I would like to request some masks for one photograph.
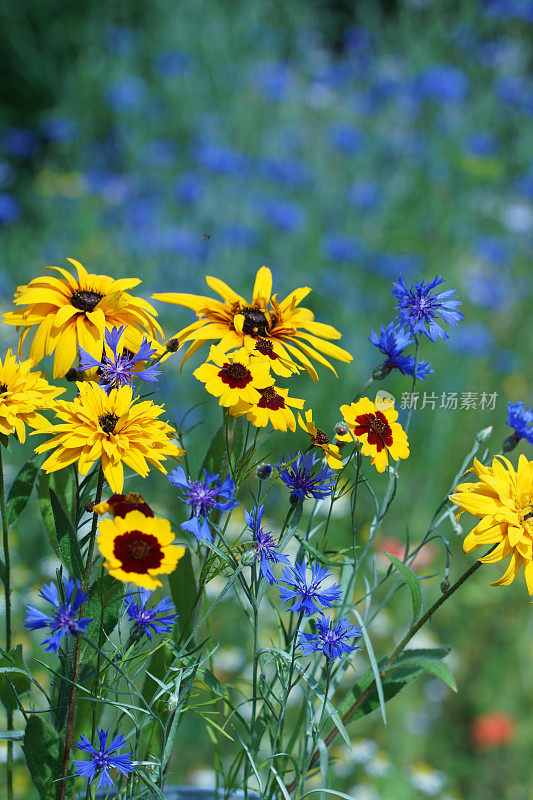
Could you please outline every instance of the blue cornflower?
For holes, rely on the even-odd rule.
[[[332,577],[327,568],[316,565],[312,566],[311,576],[309,581],[306,573],[307,569],[307,564],[304,559],[301,563],[295,562],[294,566],[286,567],[283,571],[282,581],[289,586],[281,588],[280,597],[284,604],[295,601],[287,610],[304,613],[310,615],[320,610],[318,604],[327,607],[331,607],[335,601],[341,597],[341,585],[337,583],[321,590],[321,584],[328,578]]]
[[[366,339],[387,357],[384,363],[374,371],[374,379],[383,378],[392,370],[396,369],[405,375],[414,377],[415,365],[415,358],[410,355],[404,355],[403,350],[413,343],[412,335],[403,329],[395,327],[392,322],[385,328],[381,324],[381,332],[379,336],[371,328],[371,336]],[[428,361],[419,361],[416,365],[416,378],[424,381],[428,375],[434,371]]]
[[[204,480],[194,480],[187,477],[182,467],[180,465],[166,477],[173,485],[183,490],[182,495],[183,502],[190,506],[191,516],[189,520],[181,524],[182,529],[189,531],[200,541],[212,541],[213,539],[207,519],[208,513],[214,509],[221,511],[229,511],[239,505],[234,499],[236,489],[234,481],[228,476],[222,481],[218,480],[219,474],[211,474],[204,470]]]
[[[121,338],[126,326],[105,330],[105,341],[108,349],[104,353],[100,362],[79,346],[80,359],[79,368],[84,371],[97,367],[101,376],[99,384],[108,394],[114,389],[118,389],[126,385],[132,387],[134,377],[149,383],[156,382],[157,376],[161,374],[161,370],[155,365],[142,370],[135,369],[138,363],[146,361],[157,352],[144,337],[136,355],[125,349],[120,355],[117,350]]]
[[[291,491],[291,502],[311,497],[318,500],[330,496],[335,485],[335,471],[327,466],[322,466],[317,473],[312,471],[315,465],[322,460],[315,455],[308,453],[293,456],[290,452],[287,457],[283,456],[281,460],[275,465],[279,473],[279,477],[282,481]]]
[[[125,746],[126,742],[121,734],[117,735],[106,749],[106,743],[109,732],[109,727],[107,730],[97,729],[97,733],[99,741],[99,747],[95,748],[86,736],[82,734],[79,741],[75,746],[79,749],[89,753],[91,757],[87,760],[75,760],[76,774],[87,778],[89,782],[93,781],[97,773],[101,772],[97,787],[107,788],[116,787],[109,774],[110,769],[117,769],[122,775],[127,775],[134,770],[131,758],[131,753],[116,754],[117,749]]]
[[[143,630],[149,640],[152,641],[152,630],[157,636],[171,631],[175,621],[179,616],[169,597],[165,596],[155,606],[147,605],[153,593],[153,591],[141,588],[138,593],[139,597],[139,604],[135,602],[133,593],[125,598],[126,610],[130,621],[136,624],[137,628]]]
[[[514,448],[523,437],[531,444],[533,444],[533,409],[525,407],[523,401],[515,403],[509,402],[507,413],[507,425],[515,430],[507,441],[513,446],[504,449],[509,450]]]
[[[346,617],[341,618],[335,626],[332,620],[321,612],[321,616],[314,620],[316,634],[301,633],[299,637],[299,646],[306,655],[321,651],[329,660],[361,649],[359,645],[352,646],[348,642],[361,636],[361,627],[352,625]]]
[[[264,512],[264,504],[250,512],[244,511],[246,522],[249,529],[254,533],[254,540],[253,544],[257,559],[260,559],[260,570],[262,577],[265,577],[272,586],[276,581],[270,563],[289,563],[289,558],[285,555],[276,551],[277,544],[272,537],[272,532],[266,531],[261,525]]]
[[[456,289],[452,289],[442,292],[434,292],[435,287],[442,283],[444,279],[438,276],[429,282],[410,283],[408,288],[400,275],[398,282],[393,282],[394,287],[391,291],[398,301],[397,308],[401,324],[409,327],[412,334],[425,333],[428,338],[434,342],[440,337],[446,339],[448,335],[435,320],[439,316],[447,323],[456,327],[465,316],[456,309],[462,303],[455,298]]]
[[[55,610],[50,616],[30,605],[26,606],[25,626],[32,630],[43,628],[49,628],[52,635],[43,641],[46,651],[51,652],[57,655],[63,636],[68,637],[84,631],[93,620],[88,618],[75,619],[81,605],[86,600],[88,595],[82,591],[80,582],[71,578],[67,580],[63,577],[65,603],[59,595],[58,588],[55,583],[45,584],[39,591],[40,596],[54,606]]]

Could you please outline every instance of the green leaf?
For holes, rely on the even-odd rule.
[[[50,496],[50,489],[52,489],[61,501],[64,508],[70,508],[72,504],[73,488],[72,474],[67,470],[60,470],[54,473],[47,474],[40,469],[36,482],[37,492],[42,519],[49,537],[50,543],[60,561],[62,558],[57,537],[53,511]]]
[[[22,673],[27,671],[23,660],[22,649],[22,645],[19,644],[0,659],[0,699],[7,710],[13,710],[17,709],[17,703],[12,686],[19,697],[30,689],[31,681],[28,675]],[[1,673],[8,668],[16,668],[22,670],[22,672],[7,672]]]
[[[86,635],[99,645],[100,639],[105,642],[104,635],[109,636],[118,623],[122,602],[124,598],[124,584],[106,573],[103,577],[99,578],[93,583],[88,592],[89,596],[85,606],[84,616],[94,620],[87,628]]]
[[[56,800],[59,790],[60,782],[53,783],[55,779],[61,775],[62,765],[62,750],[60,737],[53,727],[49,725],[37,715],[31,715],[28,720],[24,737],[23,749],[33,783],[39,793],[40,800]]]
[[[18,473],[11,487],[8,495],[6,507],[8,524],[12,525],[16,520],[27,504],[32,491],[39,468],[33,459],[29,459],[23,466]]]
[[[394,697],[400,690],[423,672],[423,668],[413,664],[398,669],[393,673],[382,678],[383,699],[385,703]],[[364,674],[360,680],[353,688],[341,706],[339,712],[342,718],[374,680],[374,674],[372,668]],[[368,696],[349,719],[345,723],[346,725],[371,713],[382,706],[375,683]],[[382,659],[378,665],[381,670],[386,663],[386,659]]]
[[[222,475],[225,473],[227,462],[226,433],[226,426],[224,421],[215,434],[210,444],[203,462],[200,477],[202,476],[202,470],[212,473],[216,473]]]
[[[184,555],[179,561],[177,567],[169,576],[169,582],[171,594],[173,601],[179,616],[174,629],[176,638],[186,639],[191,633],[193,626],[197,595],[197,589],[190,552],[187,548]]]
[[[401,668],[412,665],[420,668],[428,672],[445,683],[457,694],[457,684],[449,666],[444,661],[431,657],[425,657],[418,655],[410,655],[410,651],[404,651],[400,669]]]
[[[391,554],[385,551],[387,556],[404,579],[408,586],[410,591],[413,609],[413,621],[416,621],[420,612],[422,604],[422,596],[419,581],[409,567]]]
[[[77,534],[60,501],[53,489],[49,489],[52,510],[54,521],[60,560],[74,578],[82,579],[83,571],[83,566],[79,543],[77,538]]]

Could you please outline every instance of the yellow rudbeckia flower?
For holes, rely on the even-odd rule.
[[[389,454],[393,461],[409,457],[409,448],[407,436],[400,424],[396,422],[398,413],[392,405],[388,407],[384,405],[378,406],[367,398],[362,398],[358,402],[341,406],[340,410],[351,433],[337,435],[338,441],[350,441],[352,437],[362,443],[361,451],[363,455],[371,456],[371,462],[376,468],[378,472],[383,472],[389,463]]]
[[[305,413],[305,419],[298,413],[298,422],[301,428],[309,434],[311,438],[312,444],[322,449],[327,462],[330,467],[334,469],[339,469],[343,467],[343,463],[340,454],[340,450],[337,445],[331,444],[325,432],[321,429],[317,428],[313,420],[313,413],[312,409],[307,409]]]
[[[253,404],[260,400],[259,388],[264,388],[272,385],[275,379],[270,376],[270,366],[267,358],[251,358],[248,352],[242,349],[231,354],[225,354],[215,347],[211,347],[209,358],[215,363],[205,363],[195,370],[193,375],[204,384],[207,391],[219,399],[219,405],[226,407],[231,407],[243,402]]]
[[[178,335],[181,342],[191,342],[183,362],[210,340],[219,340],[225,351],[243,346],[247,338],[272,340],[277,343],[279,353],[289,361],[294,357],[308,372],[315,382],[318,378],[310,358],[337,372],[325,356],[349,363],[353,358],[348,352],[327,340],[339,339],[341,334],[332,326],[316,322],[311,311],[299,305],[311,290],[308,286],[294,290],[281,302],[272,293],[272,272],[264,266],[257,271],[252,299],[248,301],[239,295],[220,279],[210,276],[206,276],[207,285],[221,297],[223,301],[191,294],[166,292],[152,295],[154,299],[189,308],[196,313],[198,320],[181,331]]]
[[[39,425],[34,433],[50,435],[54,437],[37,447],[35,452],[40,453],[55,449],[41,467],[47,472],[53,472],[77,462],[80,475],[85,475],[99,458],[106,479],[113,493],[122,493],[124,480],[123,463],[143,477],[148,476],[150,463],[162,472],[167,473],[161,462],[168,457],[178,458],[185,452],[170,438],[176,433],[169,424],[158,419],[164,412],[164,407],[149,401],[134,401],[132,388],[127,386],[112,390],[109,395],[96,384],[77,382],[79,394],[72,402],[56,401],[56,416],[61,422],[55,425],[47,423]]]
[[[19,362],[9,349],[3,362],[0,358],[0,433],[8,436],[13,433],[17,434],[19,441],[23,443],[26,437],[26,425],[36,428],[50,423],[38,412],[53,407],[55,399],[66,389],[52,386],[47,382],[42,372],[32,372],[33,362],[29,360]]]
[[[185,547],[173,544],[174,534],[168,521],[158,517],[147,517],[138,510],[128,512],[124,517],[116,516],[112,519],[104,519],[99,523],[98,544],[100,552],[104,558],[104,565],[112,576],[121,581],[133,583],[145,589],[153,590],[162,585],[161,581],[155,576],[172,573],[185,552]]]
[[[3,315],[4,323],[22,328],[19,343],[19,352],[31,327],[38,326],[31,346],[30,357],[36,365],[46,356],[55,352],[53,372],[54,378],[61,377],[66,374],[78,355],[78,345],[99,361],[102,357],[105,329],[127,325],[123,345],[136,353],[135,346],[138,339],[132,331],[145,332],[153,337],[163,334],[161,328],[155,318],[158,312],[146,301],[130,294],[126,291],[142,283],[139,279],[114,279],[105,275],[89,274],[79,262],[73,259],[68,259],[77,270],[77,279],[67,270],[57,267],[48,267],[60,273],[60,278],[49,275],[34,279],[26,285],[18,286],[13,303],[18,308]]]
[[[533,596],[533,463],[521,454],[516,470],[505,456],[495,456],[491,466],[485,466],[475,459],[472,467],[480,482],[466,482],[458,485],[450,498],[460,509],[457,518],[466,511],[481,520],[466,537],[463,544],[464,553],[469,553],[482,546],[497,545],[490,553],[479,559],[482,563],[493,564],[510,556],[509,564],[503,575],[491,585],[498,586],[511,584],[522,566],[529,594]]]
[[[285,432],[289,429],[294,432],[296,428],[296,423],[294,415],[290,407],[303,408],[304,400],[287,396],[289,390],[272,385],[259,390],[260,399],[251,406],[242,402],[235,407],[229,409],[232,415],[239,416],[246,414],[246,419],[256,427],[265,427],[270,423],[274,429]]]

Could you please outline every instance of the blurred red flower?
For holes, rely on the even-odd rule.
[[[472,745],[475,749],[483,751],[489,750],[509,743],[514,737],[516,730],[516,722],[513,716],[506,712],[487,712],[476,717],[472,720],[471,727],[471,737]]]

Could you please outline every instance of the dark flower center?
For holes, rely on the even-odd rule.
[[[78,309],[85,312],[92,312],[104,295],[100,293],[86,290],[77,289],[73,294],[70,301],[73,306]]]
[[[267,408],[274,411],[285,408],[285,399],[275,391],[273,387],[268,387],[268,388],[260,390],[261,398],[257,403],[258,407]]]
[[[255,349],[262,354],[267,356],[273,360],[277,359],[278,357],[274,350],[272,341],[267,339],[262,338],[258,338],[255,345]]]
[[[133,510],[138,510],[147,517],[154,517],[154,513],[141,495],[137,493],[131,493],[127,494],[114,494],[109,498],[108,502],[111,507],[111,511],[114,516],[125,517],[127,513]]]
[[[323,430],[317,429],[314,437],[313,438],[313,443],[320,445],[324,445],[329,444],[329,440],[327,436]]]
[[[125,572],[144,574],[150,569],[156,569],[160,566],[163,559],[163,554],[161,546],[157,538],[151,534],[147,534],[137,530],[133,530],[116,537],[114,545],[114,556],[121,562],[122,568]]]
[[[245,318],[243,326],[243,333],[253,336],[264,336],[268,333],[269,325],[265,313],[258,309],[248,308],[241,310]]]
[[[7,386],[5,383],[1,383],[0,386],[0,394],[3,394],[7,392]]]
[[[252,380],[252,375],[249,369],[242,364],[238,363],[232,363],[226,362],[218,374],[221,379],[224,383],[228,384],[230,388],[245,388]]]
[[[375,445],[379,453],[385,446],[390,447],[393,443],[392,431],[388,422],[385,416],[381,411],[377,411],[375,414],[371,413],[360,415],[356,417],[354,431],[357,436],[367,434],[369,444]]]
[[[114,414],[107,414],[99,418],[99,424],[103,431],[107,434],[113,434],[115,431],[115,426],[118,420],[118,416]]]

